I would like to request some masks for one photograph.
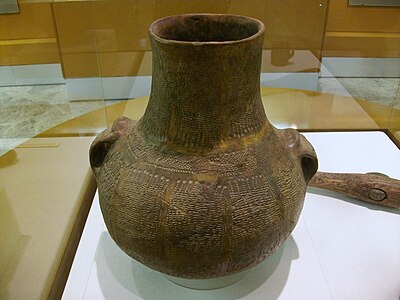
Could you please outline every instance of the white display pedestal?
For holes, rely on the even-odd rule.
[[[176,285],[168,280],[162,275],[134,261],[118,248],[106,230],[100,211],[96,194],[71,271],[63,296],[63,300],[90,299],[154,299],[158,300],[201,299],[207,300],[256,299],[289,299],[386,300],[398,300],[400,295],[400,210],[381,207],[361,202],[332,193],[314,189],[309,189],[300,219],[295,229],[281,248],[261,264],[250,270],[242,280],[225,288],[213,290],[192,290]],[[348,132],[346,133],[311,133],[305,134],[314,147],[319,157],[320,171],[333,172],[352,172],[356,173],[377,172],[384,173],[394,178],[400,178],[400,151],[383,132]]]

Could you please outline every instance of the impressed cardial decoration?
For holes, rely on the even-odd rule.
[[[258,264],[280,246],[296,225],[302,208],[307,184],[317,170],[317,159],[313,149],[306,139],[293,129],[279,130],[273,127],[266,117],[259,92],[261,56],[264,30],[263,24],[255,19],[232,15],[197,14],[168,17],[154,22],[150,28],[150,39],[153,51],[153,79],[151,96],[144,116],[136,122],[124,117],[117,120],[111,129],[100,134],[91,145],[90,160],[98,184],[101,208],[109,233],[117,244],[131,257],[156,270],[170,275],[187,278],[210,278],[233,274]]]

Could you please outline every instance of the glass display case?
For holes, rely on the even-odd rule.
[[[152,68],[152,55],[148,34],[149,25],[155,20],[166,16],[188,13],[207,13],[244,15],[261,20],[266,26],[260,79],[262,100],[269,120],[277,128],[295,128],[302,132],[381,131],[400,148],[400,6],[362,6],[358,0],[355,6],[347,0],[294,1],[256,0],[252,1],[234,0],[195,1],[179,0],[100,0],[96,1],[40,0],[19,0],[15,9],[8,9],[9,5],[0,5],[0,239],[0,299],[53,299],[61,296],[95,192],[96,186],[88,161],[88,149],[93,138],[103,130],[110,127],[115,119],[123,115],[139,120],[145,110],[151,90]],[[381,154],[379,146],[374,148],[377,156],[385,156],[383,146]]]

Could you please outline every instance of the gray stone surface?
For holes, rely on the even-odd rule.
[[[47,129],[80,115],[107,105],[113,104],[120,101],[69,101],[65,85],[61,84],[55,85],[16,86],[10,87],[0,87],[0,156],[17,145]],[[386,105],[400,109],[400,78],[320,78],[318,84],[318,91],[339,95],[355,97]]]
[[[395,103],[394,107],[397,109],[400,109],[400,84],[399,84],[396,97]]]
[[[22,142],[54,126],[85,113],[99,108],[104,106],[104,101],[83,101],[69,102],[66,90],[65,85],[40,85],[36,86],[26,86],[4,87],[0,87],[0,156]]]
[[[335,78],[319,78],[318,80],[317,91],[321,92],[326,93],[343,96],[347,96],[351,97],[351,95],[339,81]]]
[[[381,104],[391,106],[391,107],[400,105],[398,99],[398,92],[400,84],[400,78],[319,78],[318,91],[346,96],[347,93],[354,97]]]

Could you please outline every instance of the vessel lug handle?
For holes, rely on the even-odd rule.
[[[95,138],[90,147],[89,152],[90,163],[92,170],[96,173],[100,170],[107,155],[110,150],[115,142],[123,135],[125,135],[134,124],[134,121],[126,117],[120,117],[114,121],[111,129],[106,129]]]
[[[282,130],[282,132],[290,149],[292,149],[297,157],[299,158],[303,173],[304,178],[306,183],[307,184],[316,173],[318,169],[318,161],[316,153],[310,142],[302,135],[296,130],[291,128]]]

